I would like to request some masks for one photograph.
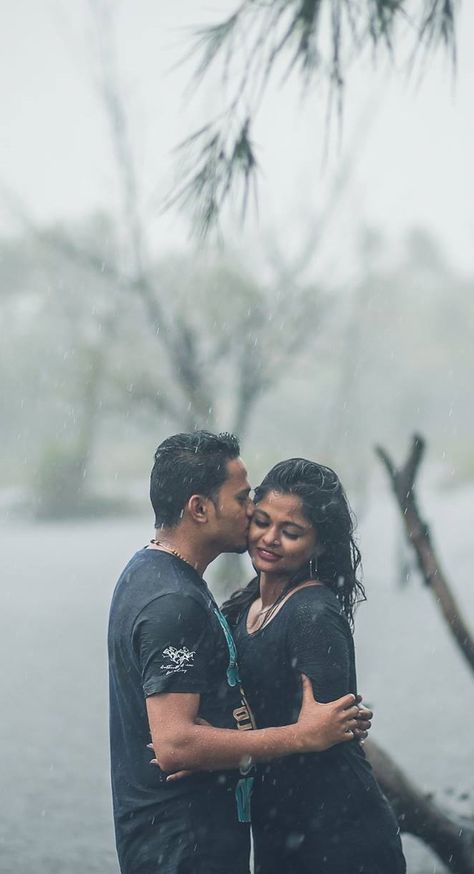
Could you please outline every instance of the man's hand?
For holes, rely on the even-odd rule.
[[[358,706],[359,712],[357,717],[357,726],[354,730],[355,739],[362,743],[367,738],[373,716],[373,712],[362,704],[362,695],[356,695],[356,703]]]
[[[251,731],[240,731],[199,724],[198,720],[200,697],[197,693],[161,693],[147,697],[146,704],[151,735],[156,758],[161,769],[171,775],[183,771],[210,771],[240,768],[244,763],[268,761],[292,754],[325,750],[338,743],[355,739],[355,729],[361,726],[358,721],[359,712],[355,695],[350,694],[327,704],[318,703],[314,698],[310,681],[303,677],[303,699],[298,721],[290,725],[264,728]]]
[[[166,782],[172,782],[177,781],[183,778],[191,776],[195,772],[191,770],[182,770],[166,775]],[[150,765],[158,766],[158,762],[156,758],[150,760]],[[147,744],[147,748],[154,753],[154,748],[152,743]]]
[[[191,776],[195,772],[191,770],[181,770],[167,775],[166,782],[172,782],[177,781],[183,778]],[[211,724],[206,720],[201,717],[197,717],[195,720],[195,724],[198,724],[204,726],[210,726]],[[153,744],[147,744],[147,748],[156,755]],[[154,758],[150,760],[150,764],[158,766],[158,762],[155,756]]]
[[[355,695],[349,694],[333,702],[325,704],[320,703],[315,700],[311,682],[307,676],[302,673],[303,696],[301,709],[295,728],[298,734],[302,752],[316,751],[321,752],[339,743],[355,739],[355,732],[360,726],[358,721],[359,713]]]

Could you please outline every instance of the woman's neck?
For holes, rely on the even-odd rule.
[[[270,575],[263,573],[260,576],[260,596],[263,609],[272,606],[281,595],[285,589],[290,579],[288,576]]]

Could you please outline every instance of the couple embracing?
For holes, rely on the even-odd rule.
[[[132,558],[117,583],[111,606],[109,632],[111,764],[116,843],[122,874],[249,874],[250,819],[252,823],[255,874],[403,874],[405,867],[396,821],[373,776],[360,743],[370,727],[371,714],[357,696],[354,651],[351,629],[353,608],[363,590],[356,576],[360,555],[353,541],[351,514],[341,485],[333,470],[300,458],[276,464],[256,489],[253,499],[236,437],[199,431],[170,437],[157,448],[149,492],[155,515],[155,538]],[[248,549],[257,576],[219,609],[203,578],[207,566],[222,552],[242,553]],[[150,744],[156,756],[150,763]]]

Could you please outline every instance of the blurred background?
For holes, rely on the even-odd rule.
[[[0,175],[1,415],[0,497],[3,567],[0,645],[2,670],[0,872],[48,874],[117,873],[108,782],[106,642],[107,605],[124,562],[153,535],[147,481],[155,447],[167,434],[196,427],[236,431],[254,484],[276,460],[303,454],[337,469],[356,513],[368,599],[356,616],[359,686],[376,711],[373,733],[422,790],[456,816],[474,813],[472,675],[455,647],[405,542],[398,511],[373,446],[380,443],[401,463],[415,430],[425,436],[429,449],[419,480],[420,503],[468,625],[474,626],[474,594],[470,584],[474,490],[474,405],[472,401],[474,294],[473,56],[474,10],[466,4],[459,11],[456,69],[445,51],[434,52],[410,76],[397,58],[366,56],[348,70],[342,114],[328,114],[328,95],[315,87],[303,98],[298,77],[278,77],[270,84],[253,130],[259,169],[257,198],[251,198],[244,224],[235,201],[224,209],[219,230],[202,241],[190,211],[161,207],[183,171],[176,146],[215,112],[221,98],[219,76],[213,73],[196,89],[193,29],[222,18],[234,10],[234,2],[163,1],[21,0],[3,7],[0,37]],[[411,874],[441,874],[448,869],[415,837],[403,838]],[[211,568],[208,576],[219,596],[245,579],[249,568],[226,564]]]

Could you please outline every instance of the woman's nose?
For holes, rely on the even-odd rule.
[[[273,529],[269,529],[265,531],[263,536],[264,542],[270,545],[278,544],[279,542],[278,532]]]

